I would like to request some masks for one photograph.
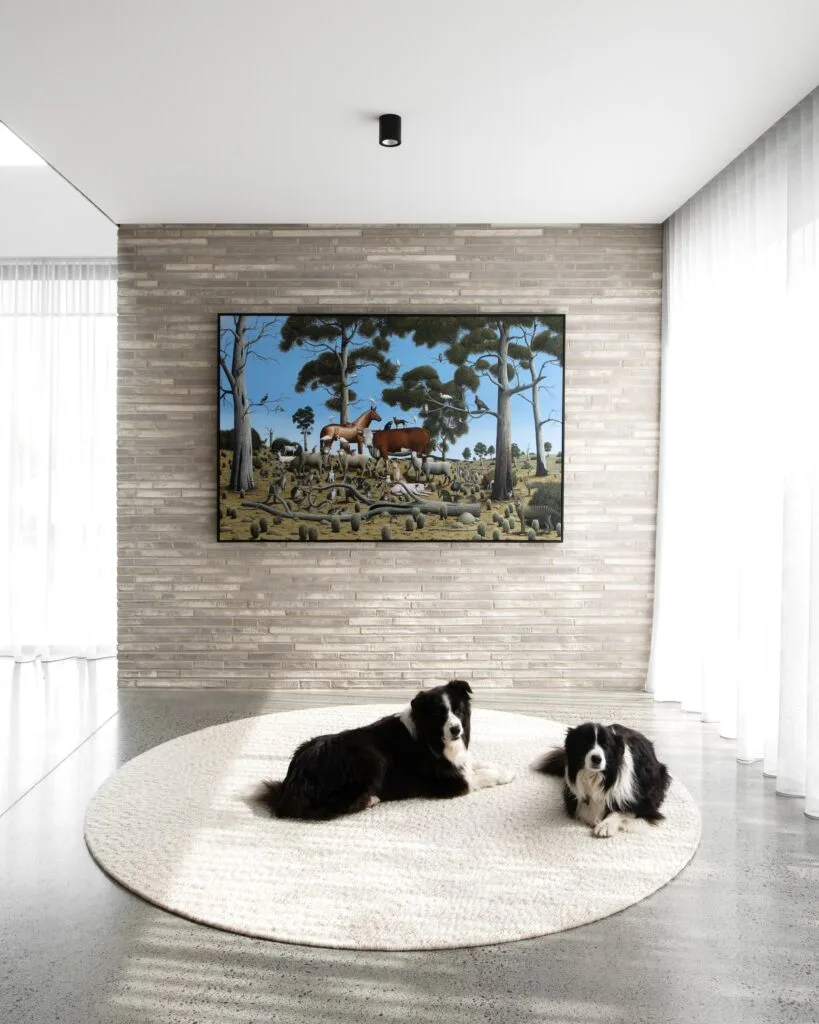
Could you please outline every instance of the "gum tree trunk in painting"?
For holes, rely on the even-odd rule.
[[[511,398],[508,373],[509,341],[509,327],[504,324],[499,331],[499,341],[497,371],[498,394],[497,403],[496,453],[494,478],[491,496],[493,500],[507,500],[512,494],[514,489],[513,474],[514,463],[511,448],[512,442],[511,419]]]
[[[546,477],[548,472],[544,453],[542,428],[546,422],[557,422],[551,412],[546,418],[542,414],[541,393],[540,386],[548,365],[563,367],[564,351],[564,342],[561,322],[552,315],[537,319],[532,325],[522,325],[519,347],[521,354],[518,365],[528,370],[530,378],[530,396],[523,395],[530,403],[533,409],[536,462],[535,477]]]
[[[248,491],[254,488],[252,440],[250,406],[247,396],[246,377],[245,373],[248,354],[248,342],[246,317],[237,315],[235,329],[233,333],[233,348],[231,364],[229,370],[223,365],[232,396],[234,421],[233,436],[233,453],[230,484],[230,489],[234,491]]]
[[[544,422],[541,418],[540,396],[534,364],[530,364],[530,371],[533,383],[531,400],[533,408],[535,433],[536,461],[535,477],[544,477],[548,474],[543,455],[542,426]]]
[[[348,351],[349,341],[346,337],[342,337],[339,356],[340,378],[340,422],[345,425],[350,422],[350,414],[349,410],[350,398],[349,376],[348,363]]]

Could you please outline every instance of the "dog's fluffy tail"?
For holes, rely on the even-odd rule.
[[[563,747],[553,749],[533,765],[534,769],[543,774],[564,777],[566,763],[565,750]]]
[[[283,781],[264,780],[256,789],[251,796],[252,801],[265,807],[272,815],[276,815],[281,800],[283,787]]]

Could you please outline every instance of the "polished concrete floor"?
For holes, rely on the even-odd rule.
[[[484,706],[572,721],[592,718],[627,721],[655,736],[659,752],[698,801],[703,813],[703,842],[692,863],[673,883],[640,904],[604,921],[538,940],[458,951],[394,954],[349,952],[275,944],[214,931],[164,913],[118,887],[96,867],[83,846],[83,814],[94,789],[119,765],[148,748],[185,732],[250,715],[318,704],[405,700],[408,693],[228,692],[114,692],[114,662],[98,662],[93,670],[51,666],[47,677],[0,672],[0,704],[7,741],[0,752],[0,1021],[9,1024],[254,1024],[325,1021],[346,1024],[399,1021],[511,1024],[678,1024],[819,1024],[819,822],[804,818],[801,801],[778,798],[758,767],[736,764],[732,743],[673,705],[655,705],[643,695],[537,691],[480,691],[476,699]],[[35,689],[23,693],[24,678]]]

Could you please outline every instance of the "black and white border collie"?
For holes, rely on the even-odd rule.
[[[469,753],[471,706],[471,688],[466,681],[452,680],[447,685],[419,692],[405,711],[385,717],[369,725],[309,739],[296,749],[283,781],[266,781],[255,797],[276,817],[312,820],[326,820],[367,809],[380,802],[418,797],[451,798],[483,788],[510,783],[515,775],[507,768],[473,762]]]
[[[655,825],[664,818],[660,810],[671,780],[667,767],[657,759],[652,742],[640,732],[618,724],[607,726],[589,722],[568,730],[563,748],[554,749],[535,765],[536,771],[564,778],[563,797],[568,814],[592,827],[594,836],[603,838],[613,836],[619,831],[637,831],[646,824]]]

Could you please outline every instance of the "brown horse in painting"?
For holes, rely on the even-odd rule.
[[[403,449],[408,449],[418,455],[427,454],[431,446],[431,436],[428,429],[416,427],[374,431],[371,443],[385,461],[389,454],[397,452]]]
[[[360,455],[363,450],[363,431],[368,428],[373,420],[380,422],[381,418],[374,405],[350,424],[331,424],[323,427],[320,434],[320,450],[324,450],[325,446],[329,449],[336,440],[356,443]]]

